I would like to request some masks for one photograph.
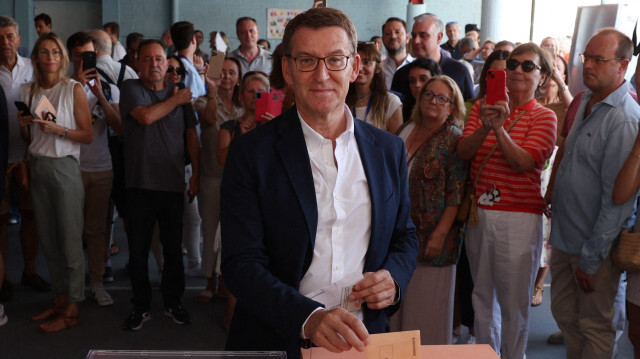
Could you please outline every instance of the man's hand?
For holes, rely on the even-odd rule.
[[[196,196],[199,191],[199,177],[192,175],[192,176],[189,181],[189,188],[188,193],[189,199],[189,203],[192,203]]]
[[[304,333],[307,338],[311,339],[316,346],[322,347],[332,352],[337,353],[349,350],[353,347],[360,352],[364,351],[366,346],[369,342],[369,335],[367,330],[363,323],[355,316],[342,308],[335,308],[331,310],[318,310],[310,316],[304,328]]]
[[[190,89],[189,88],[179,89],[176,85],[173,89],[173,96],[177,98],[178,102],[178,105],[184,105],[189,104],[191,103],[192,93]]]
[[[378,310],[386,308],[393,304],[396,293],[396,285],[391,275],[387,270],[383,269],[373,273],[371,272],[364,273],[364,278],[354,286],[354,290],[349,297],[349,301],[354,301],[362,298],[366,302],[369,309],[376,309]]]
[[[579,266],[576,270],[575,276],[578,284],[581,289],[586,293],[590,293],[594,291],[595,290],[593,281],[594,279],[594,275],[586,274]]]

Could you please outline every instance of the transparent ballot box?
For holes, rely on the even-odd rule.
[[[243,352],[235,351],[174,351],[152,350],[91,350],[85,359],[136,359],[140,358],[151,359],[181,359],[188,358],[211,359],[286,359],[286,352],[274,351],[249,351]]]

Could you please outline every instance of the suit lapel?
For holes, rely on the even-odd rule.
[[[315,243],[315,237],[317,229],[318,214],[315,190],[308,152],[295,106],[285,113],[278,125],[278,130],[279,138],[276,143],[276,147],[288,177],[300,204],[308,227],[312,248]]]
[[[380,215],[382,210],[381,206],[386,198],[382,197],[386,195],[386,188],[384,172],[380,166],[383,161],[382,150],[375,146],[375,137],[362,121],[354,119],[354,126],[355,138],[357,142],[362,163],[367,180],[370,194],[372,211],[371,226],[371,236],[365,262],[365,270],[369,257],[375,249],[375,239],[380,231],[380,226],[384,223]]]

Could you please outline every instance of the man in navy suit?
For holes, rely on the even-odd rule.
[[[356,52],[357,34],[351,19],[337,9],[316,8],[301,14],[288,23],[283,39],[284,52],[282,68],[285,79],[294,90],[296,106],[281,116],[232,141],[228,154],[221,190],[222,272],[229,289],[238,299],[227,342],[227,350],[286,350],[289,358],[299,358],[301,344],[310,342],[338,353],[353,348],[362,352],[369,341],[369,333],[385,332],[385,315],[396,310],[415,267],[418,245],[410,215],[405,147],[400,139],[354,118],[344,103],[349,85],[358,76],[360,59]],[[364,275],[354,286],[349,301],[363,301],[362,309],[350,311],[341,307],[326,309],[324,305],[305,296],[355,273]]]

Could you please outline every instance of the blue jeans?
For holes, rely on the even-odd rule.
[[[183,193],[137,189],[126,189],[126,201],[129,225],[128,241],[129,245],[129,265],[133,295],[132,302],[136,311],[148,311],[151,303],[151,288],[148,272],[148,259],[154,227],[156,220],[159,226],[159,238],[163,248],[164,263],[163,267],[161,288],[165,307],[172,307],[179,304],[185,289],[184,269],[181,246],[182,241]]]

